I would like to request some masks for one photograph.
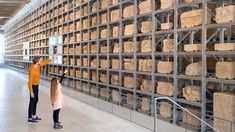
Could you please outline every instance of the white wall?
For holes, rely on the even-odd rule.
[[[3,63],[4,63],[4,34],[0,33],[0,64]]]

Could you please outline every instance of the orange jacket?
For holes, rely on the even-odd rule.
[[[29,75],[28,86],[29,92],[32,92],[32,85],[38,85],[40,80],[40,68],[48,64],[53,60],[50,59],[45,61],[44,61],[40,63],[38,67],[33,66],[35,65],[31,65],[30,69],[29,67]]]

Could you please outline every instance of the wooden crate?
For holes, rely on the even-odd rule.
[[[152,4],[151,0],[146,0],[140,3],[139,4],[138,6],[139,10],[139,14],[143,14],[148,13],[152,11]]]
[[[112,61],[112,69],[118,70],[120,68],[119,63],[120,65],[119,59],[112,59],[111,63]]]
[[[217,51],[235,51],[235,43],[218,43],[214,45],[214,49]]]
[[[97,59],[95,59],[91,60],[91,64],[90,62],[91,67],[95,68],[96,66],[97,68]]]
[[[149,98],[147,98],[143,97],[141,103],[141,110],[144,112],[148,112],[150,110],[150,106],[151,106]]]
[[[127,104],[133,106],[134,102],[134,98],[133,94],[127,94]]]
[[[173,23],[169,22],[165,23],[162,23],[161,25],[161,29],[164,30],[169,30],[173,28]]]
[[[160,9],[162,9],[173,8],[175,3],[174,4],[174,0],[161,0],[161,5]]]
[[[186,85],[182,90],[183,92],[183,97],[187,99],[185,100],[196,101],[201,101],[201,87],[199,86]]]
[[[104,83],[107,83],[108,82],[107,75],[106,73],[100,73],[100,81]]]
[[[216,19],[215,19],[217,23],[222,23],[235,22],[235,14],[234,16],[235,10],[235,5],[228,5],[230,6],[225,6],[219,7],[215,9],[216,11]]]
[[[166,118],[171,118],[173,114],[172,107],[173,107],[172,104],[165,102],[161,102],[160,105],[160,113],[161,117]]]
[[[108,61],[105,59],[100,59],[100,63],[98,64],[100,64],[100,68],[106,69],[107,67],[108,69]]]
[[[100,38],[103,39],[107,38],[108,36],[108,29],[102,29],[100,32]]]
[[[97,45],[95,44],[91,45],[90,46],[90,52],[91,54],[95,54],[97,51]]]
[[[192,63],[188,65],[187,66],[185,70],[185,74],[189,76],[201,76],[202,74],[202,63],[200,62],[196,62],[198,63]]]
[[[83,66],[86,67],[88,67],[88,58],[82,58],[83,62]]]
[[[111,97],[112,97],[112,101],[115,102],[119,102],[120,98],[119,95],[119,91],[117,90],[112,90]]]
[[[134,34],[134,30],[135,28],[134,24],[129,24],[125,26],[124,33],[125,36],[132,35]]]
[[[125,18],[134,17],[135,13],[134,5],[130,5],[132,6],[128,6],[123,9],[123,17]]]
[[[143,52],[147,53],[148,52],[152,52],[152,41],[150,40],[142,40],[140,44],[140,51]]]
[[[88,79],[88,72],[87,71],[83,71],[82,74],[82,78],[87,79]]]
[[[184,47],[184,51],[189,52],[197,51],[201,51],[202,47],[201,48],[201,44],[185,44]]]
[[[174,50],[174,39],[164,39],[163,42],[163,52],[173,52]]]
[[[139,59],[138,62],[138,69],[139,71],[150,72],[152,71],[152,60],[150,59]]]
[[[125,43],[124,41],[124,53],[129,53],[134,52],[134,42],[130,41],[126,41]]]
[[[119,76],[115,74],[112,74],[111,77],[111,84],[114,85],[119,85]]]
[[[158,94],[159,94],[167,96],[173,96],[174,89],[173,84],[174,83],[168,82],[158,81],[158,84],[156,89],[157,93]]]
[[[100,96],[106,98],[110,97],[109,96],[109,94],[107,88],[100,88]]]
[[[234,124],[231,123],[232,122],[234,123],[235,121],[235,94],[233,93],[227,93],[217,92],[219,93],[214,93],[213,97],[214,95],[213,102],[214,102],[213,109],[213,114],[215,118],[214,119],[214,127],[218,129],[221,132],[235,132],[235,129]]]
[[[141,90],[145,92],[152,92],[153,88],[151,83],[151,79],[140,79],[142,80],[140,84],[140,90]]]
[[[118,9],[111,11],[111,18],[110,16],[111,21],[117,21],[121,18],[120,15],[120,10]]]
[[[234,79],[235,77],[235,61],[231,62],[217,62],[216,65],[216,76],[217,78],[228,79]]]
[[[183,111],[183,123],[196,127],[199,127],[200,125],[200,121],[196,118],[190,114],[185,111]],[[187,108],[189,111],[196,115],[200,118],[199,112],[200,114],[200,109],[194,108]]]
[[[143,21],[141,24],[141,32],[144,33],[148,33],[152,31],[152,26],[151,21]]]
[[[157,69],[158,73],[164,73],[165,74],[174,72],[173,71],[173,62],[167,61],[159,61],[157,65]]]
[[[124,70],[134,70],[134,59],[124,59],[124,63],[123,61],[124,65]]]
[[[201,9],[196,9],[198,10],[189,11],[182,13],[180,17],[181,23],[181,27],[186,28],[197,26],[202,24],[202,20],[203,16],[202,18],[203,10]],[[211,20],[212,16],[211,16],[209,11],[207,11],[207,20],[206,24],[210,24],[211,22]]]
[[[112,29],[112,37],[118,37],[119,35],[119,26],[114,26]]]

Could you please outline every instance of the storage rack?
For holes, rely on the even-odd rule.
[[[69,73],[66,77],[65,86],[88,95],[90,95],[148,115],[153,117],[154,111],[154,98],[159,97],[164,95],[156,94],[156,82],[160,80],[169,81],[173,83],[174,87],[174,94],[171,98],[186,107],[195,108],[200,108],[200,115],[203,120],[207,119],[208,115],[212,115],[212,93],[215,91],[229,91],[229,89],[234,89],[235,81],[227,79],[216,79],[213,68],[208,73],[208,59],[214,59],[218,61],[225,59],[234,60],[234,51],[217,51],[209,50],[208,46],[218,43],[231,42],[235,42],[234,34],[235,22],[220,24],[216,24],[213,20],[211,24],[206,24],[207,11],[210,5],[215,6],[221,6],[225,4],[234,4],[234,1],[207,1],[201,0],[188,4],[183,2],[183,0],[176,0],[176,4],[172,8],[160,9],[160,0],[151,0],[153,12],[138,14],[138,5],[144,0],[123,0],[116,4],[107,3],[107,8],[101,9],[101,0],[91,0],[78,3],[74,0],[50,0],[40,5],[37,9],[35,8],[24,17],[6,28],[6,57],[6,63],[11,66],[27,71],[32,61],[23,61],[23,51],[22,47],[24,42],[30,42],[30,60],[35,56],[39,55],[46,59],[49,57],[48,52],[48,41],[51,36],[62,35],[64,40],[68,37],[81,33],[81,40],[76,42],[60,44],[65,48],[67,47],[75,49],[79,45],[81,54],[73,53],[63,54],[63,58],[66,57],[72,59],[80,59],[82,65],[75,65],[65,64],[59,65],[51,64],[42,70],[42,74],[49,77],[58,76],[60,70],[67,69],[74,73]],[[196,102],[187,100],[180,96],[177,96],[179,82],[186,81],[191,84],[199,84],[201,87],[201,102]],[[199,8],[203,9],[203,23],[199,26],[188,28],[180,28],[180,13]],[[185,61],[193,62],[199,59],[202,63],[202,76],[197,77],[184,75],[185,66]],[[167,74],[158,73],[155,68],[157,65],[157,59],[166,60],[172,60],[174,72]],[[189,43],[193,43],[197,41],[202,44],[202,50],[197,52],[184,52],[182,49],[184,44]],[[150,72],[138,71],[138,60],[142,58],[151,60],[152,68]],[[148,92],[140,90],[138,85],[140,76],[151,80],[152,91]],[[170,38],[174,40],[174,52],[162,52],[162,40],[166,38]],[[139,51],[138,42],[145,39],[151,41],[152,52],[144,53]],[[147,33],[140,33],[140,23],[146,20],[150,20],[153,29]],[[59,34],[60,27],[64,27],[81,22],[81,29],[77,29]],[[124,15],[123,9],[128,6],[134,6],[134,16],[127,18],[121,17]],[[123,48],[126,41],[134,41],[133,52],[129,53],[124,53]],[[127,88],[123,85],[125,80],[123,79],[127,75],[134,77],[133,88]],[[151,106],[150,110],[144,111],[141,110],[141,102],[143,97],[147,97]],[[58,24],[60,18],[79,12],[81,17],[65,21]],[[127,57],[133,59],[133,70],[124,70],[124,61]],[[171,121],[175,124],[179,124],[180,120],[178,119],[179,115],[177,107],[173,105],[173,115]],[[169,21],[174,23],[172,30],[160,30],[160,24]],[[131,35],[124,35],[125,25],[130,24],[134,24],[134,33]],[[118,9],[121,16],[119,20],[110,21],[111,12]],[[99,92],[91,94],[91,88],[95,88],[98,91],[102,88],[107,89],[107,96],[101,97]],[[120,98],[118,102],[113,101],[111,97],[112,90],[118,90]],[[111,31],[114,26],[119,26],[119,37],[112,37]],[[82,37],[91,32],[96,30],[96,39],[91,39],[90,36],[83,41]],[[119,69],[113,69],[111,64],[113,59],[119,59]],[[132,94],[134,99],[133,105],[127,104],[127,94]],[[111,84],[112,74],[118,75],[118,85]],[[121,47],[120,52],[112,53],[112,47],[117,43]],[[107,38],[100,38],[100,30],[107,29]],[[107,81],[100,82],[100,73],[106,73],[106,77]],[[59,12],[67,3],[73,6],[66,11]],[[101,68],[100,66],[102,58],[107,60],[107,67]],[[100,53],[99,48],[105,44],[107,50],[105,53]],[[102,24],[101,18],[106,12],[108,21]],[[90,53],[90,48],[94,43],[96,46],[96,53]],[[91,67],[90,62],[96,58],[96,67]],[[96,3],[98,7],[96,12],[92,12],[92,6]],[[92,72],[96,72],[96,78],[97,82],[92,79]],[[42,50],[46,50],[41,53],[31,54],[36,50]],[[207,129],[203,124],[199,129],[204,132]],[[210,90],[208,83],[214,85],[214,90]],[[84,67],[83,61],[88,58],[88,64]],[[92,25],[91,21],[96,17],[96,24]],[[45,43],[42,45],[37,45],[33,46],[36,42]],[[80,71],[80,77],[76,77],[76,71]],[[88,77],[81,78],[87,72]],[[85,25],[87,19],[90,25]],[[84,53],[86,47],[88,45],[88,50]],[[88,86],[88,90],[83,87]],[[51,14],[50,18],[47,14]],[[57,23],[57,24],[48,24],[50,23]]]

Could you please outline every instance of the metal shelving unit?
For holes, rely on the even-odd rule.
[[[235,42],[234,33],[235,22],[220,24],[216,24],[213,20],[211,24],[206,24],[208,12],[210,5],[221,6],[225,3],[234,5],[234,1],[220,1],[220,2],[200,0],[189,4],[183,2],[183,0],[175,0],[176,4],[171,8],[165,9],[160,9],[160,0],[151,0],[152,6],[152,11],[144,14],[139,14],[138,5],[144,0],[122,0],[118,3],[113,5],[109,2],[107,8],[101,9],[101,0],[93,0],[77,5],[75,0],[50,0],[41,3],[36,9],[35,7],[24,17],[17,22],[13,22],[6,27],[6,50],[5,61],[10,66],[23,68],[19,70],[27,71],[32,62],[21,59],[16,59],[11,57],[23,57],[23,51],[16,54],[13,54],[21,50],[18,46],[22,46],[25,41],[30,43],[30,60],[39,54],[31,54],[33,50],[49,50],[48,42],[50,37],[59,35],[63,36],[63,40],[71,36],[81,35],[80,40],[72,43],[68,42],[61,44],[63,48],[67,47],[75,49],[79,45],[81,53],[63,54],[62,56],[76,61],[80,59],[82,65],[74,64],[49,64],[41,73],[46,76],[59,76],[59,71],[65,69],[73,71],[73,76],[66,75],[65,85],[76,91],[81,92],[130,109],[150,116],[154,116],[154,98],[164,96],[156,93],[157,81],[163,81],[172,82],[174,87],[174,93],[171,99],[187,107],[194,108],[200,108],[201,119],[205,120],[208,112],[207,106],[211,105],[211,98],[207,98],[206,92],[214,93],[207,88],[207,83],[219,84],[220,88],[215,91],[223,91],[225,86],[229,84],[235,85],[235,80],[221,79],[216,79],[212,68],[212,74],[208,73],[207,58],[214,59],[219,62],[225,58],[230,58],[230,60],[234,60],[235,55],[234,51],[214,51],[206,47],[214,43]],[[177,95],[179,82],[183,81],[193,85],[195,83],[201,85],[201,101],[197,102],[191,101]],[[180,27],[180,16],[183,12],[196,9],[203,9],[202,21],[201,25],[190,28],[184,28]],[[202,75],[197,77],[185,75],[184,71],[186,66],[185,61],[189,63],[196,62],[199,60],[202,64]],[[157,66],[158,60],[173,61],[173,72],[168,74],[158,73],[155,67]],[[202,46],[201,51],[193,52],[183,52],[183,44],[199,42]],[[139,59],[151,59],[151,72],[139,71]],[[150,82],[151,91],[146,92],[139,89],[139,77],[147,78]],[[152,49],[151,52],[143,52],[139,51],[139,42],[143,40],[150,40]],[[173,39],[174,47],[172,52],[163,52],[163,39]],[[169,122],[179,125],[179,114],[177,107],[173,105],[173,115]],[[134,6],[134,16],[127,18],[122,17],[124,14],[123,9],[128,6]],[[144,21],[150,21],[152,28],[148,33],[142,33],[140,24]],[[149,98],[150,109],[145,112],[141,110],[141,104],[143,97]],[[129,41],[134,42],[132,53],[124,53],[124,42]],[[124,85],[125,82],[124,77],[127,75],[133,76],[133,88],[126,88]],[[126,58],[133,58],[133,70],[125,70],[124,63]],[[170,22],[174,23],[172,29],[168,30],[160,30],[160,23]],[[131,35],[124,35],[126,25],[134,23],[134,33]],[[60,18],[71,15],[69,13],[75,13],[74,19],[55,24]],[[111,95],[111,90],[117,90],[119,93],[119,102],[113,102]],[[111,12],[115,10],[119,10],[120,20],[111,21]],[[70,23],[75,25],[73,31],[59,33],[60,28],[69,27]],[[112,69],[112,59],[119,59],[119,69]],[[112,27],[118,26],[119,33],[118,37],[112,37]],[[118,75],[118,85],[111,84],[112,74]],[[134,95],[133,105],[127,104],[127,95],[130,94]],[[100,92],[101,88],[107,89],[108,97],[101,97]],[[60,12],[60,8],[72,3],[72,7],[66,11]],[[107,28],[107,38],[101,38],[100,31]],[[100,73],[106,73],[106,82],[100,82]],[[101,18],[106,12],[108,21],[102,24]],[[104,68],[100,67],[102,58],[106,60],[107,66]],[[113,46],[118,43],[119,52],[113,53]],[[90,32],[96,31],[96,39],[91,40]],[[93,4],[98,3],[97,12],[92,12]],[[90,50],[92,45],[96,45],[96,52],[92,54]],[[204,131],[208,129],[202,123],[199,131]],[[91,61],[96,58],[96,67],[91,67]],[[106,52],[101,53],[100,48],[106,45]],[[96,71],[96,81],[92,80],[92,73]],[[95,87],[98,92],[94,95],[90,90]],[[83,65],[84,58],[88,59],[87,67]],[[84,21],[88,20],[89,24],[85,29],[84,27]],[[43,51],[43,58],[47,59],[49,55]],[[89,91],[84,91],[83,84],[88,86]],[[87,77],[83,78],[83,71],[87,71]],[[82,28],[78,29],[75,24],[80,23]],[[93,17],[96,17],[96,24],[92,24]],[[89,32],[88,39],[84,40],[82,39]],[[81,17],[76,18],[76,12],[79,12]],[[80,71],[80,77],[75,76],[77,71]],[[41,47],[40,43],[45,41],[45,44]],[[85,8],[88,11],[84,17]],[[58,3],[49,8],[56,1]],[[58,10],[58,14],[52,13]],[[87,51],[84,53],[86,47],[87,45]],[[52,33],[53,29],[56,32]],[[228,32],[231,34],[224,34]],[[51,14],[47,17],[50,12]]]

